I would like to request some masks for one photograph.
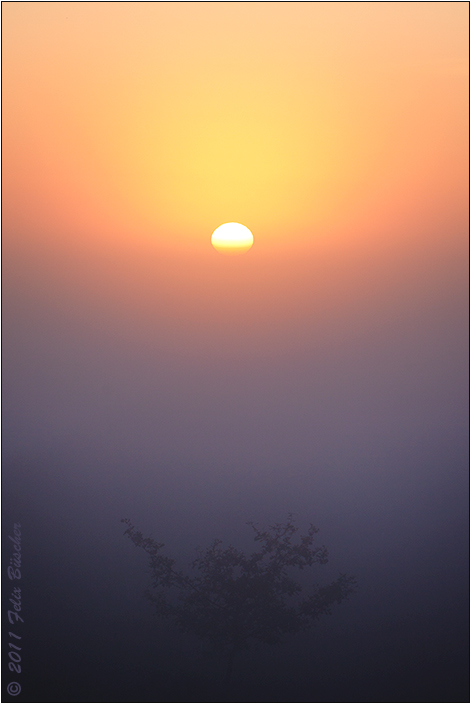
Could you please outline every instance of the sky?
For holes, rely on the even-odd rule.
[[[4,657],[4,688],[14,679],[23,688],[16,701],[213,701],[220,664],[201,655],[197,645],[158,621],[142,594],[148,583],[145,560],[123,534],[122,517],[162,542],[183,569],[215,537],[249,551],[254,548],[246,521],[268,526],[292,513],[303,530],[313,521],[331,559],[314,577],[322,584],[342,572],[356,575],[359,590],[310,632],[243,657],[233,670],[238,696],[248,701],[458,702],[468,700],[468,365],[468,13],[467,2],[241,3],[3,2],[3,398],[4,616],[13,583],[7,575],[14,524],[21,524],[22,573],[24,670],[13,676]],[[253,232],[253,248],[231,257],[212,248],[211,233],[224,222],[241,222]]]

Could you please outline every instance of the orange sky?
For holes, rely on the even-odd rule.
[[[374,227],[385,215],[403,219],[405,211],[429,211],[430,200],[444,208],[453,202],[466,170],[467,3],[4,3],[4,164],[7,224],[94,229],[94,237],[113,238],[113,231],[136,237],[154,237],[165,242],[207,246],[211,231],[223,221],[242,221],[254,231],[259,247],[307,239],[311,242],[331,230]]]
[[[347,319],[353,306],[368,310],[384,297],[406,306],[408,298],[427,297],[435,284],[426,273],[438,263],[466,256],[468,122],[467,109],[468,4],[460,3],[12,3],[3,3],[3,178],[4,252],[12,285],[78,309],[100,311],[99,318],[129,314],[128,325],[141,318],[144,331],[152,317],[169,316],[174,326],[220,327],[228,316],[235,339],[245,324],[258,335],[269,320],[302,320],[309,300],[309,314]],[[229,263],[211,249],[210,236],[216,226],[228,221],[242,222],[252,230],[256,243],[248,253]]]

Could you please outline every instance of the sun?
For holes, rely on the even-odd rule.
[[[214,248],[219,252],[232,255],[245,253],[252,247],[254,239],[250,230],[245,226],[241,224],[233,222],[229,222],[221,225],[214,231],[211,238],[211,242]]]

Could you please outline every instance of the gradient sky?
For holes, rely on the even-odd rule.
[[[302,526],[315,522],[332,554],[332,573],[355,573],[362,589],[313,635],[325,656],[320,688],[338,687],[337,701],[461,701],[466,653],[468,462],[468,7],[467,2],[165,3],[3,2],[3,383],[5,527],[18,519],[24,527],[25,562],[29,562],[31,668],[24,701],[37,701],[51,666],[38,659],[42,637],[61,661],[61,671],[87,656],[69,638],[60,653],[50,614],[57,608],[66,633],[73,632],[87,610],[84,640],[95,639],[98,617],[111,640],[117,619],[141,618],[141,642],[147,642],[144,564],[123,537],[119,519],[126,516],[184,559],[215,536],[244,545],[247,520],[269,524],[293,512]],[[230,221],[244,223],[255,235],[252,250],[235,258],[215,252],[209,240],[216,226]],[[71,689],[92,700],[78,673],[61,675],[54,701],[71,701]],[[98,668],[103,701],[117,701],[109,683],[110,659]],[[397,693],[381,699],[382,681],[393,676]],[[123,651],[140,630],[122,628]]]

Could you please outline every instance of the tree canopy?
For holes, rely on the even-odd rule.
[[[325,587],[314,583],[305,595],[302,585],[294,579],[293,573],[316,564],[323,565],[329,561],[326,546],[315,547],[314,542],[318,529],[311,524],[306,535],[296,536],[298,531],[290,514],[284,524],[278,523],[263,531],[250,522],[259,549],[248,555],[230,545],[223,549],[221,540],[214,540],[208,548],[199,552],[192,564],[191,577],[175,568],[175,560],[160,552],[165,545],[139,532],[129,519],[121,519],[127,526],[125,533],[137,547],[143,548],[149,557],[152,587],[145,595],[154,602],[159,616],[171,619],[181,630],[192,633],[229,657],[228,678],[234,655],[249,646],[251,642],[277,643],[286,633],[296,633],[308,627],[323,614],[330,614],[333,604],[339,604],[356,589],[355,577],[342,574]]]

